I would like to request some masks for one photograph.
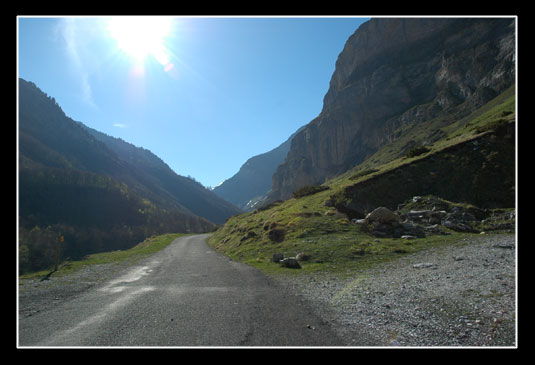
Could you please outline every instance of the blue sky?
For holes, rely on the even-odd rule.
[[[170,20],[165,32],[153,39],[145,35],[169,20],[162,17],[148,27],[152,30],[144,32],[142,21],[127,29],[120,22],[110,23],[110,19],[97,17],[31,18],[19,17],[18,22],[18,76],[32,82],[55,99],[68,116],[102,132],[150,150],[161,158],[178,174],[193,177],[205,186],[214,186],[234,175],[248,158],[275,148],[300,127],[308,123],[320,113],[337,58],[349,36],[368,18],[342,17],[289,18],[284,17],[176,17]],[[153,43],[160,43],[160,51],[154,51]],[[133,41],[131,35],[139,31],[139,35]]]

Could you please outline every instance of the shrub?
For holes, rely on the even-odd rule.
[[[489,131],[494,131],[504,127],[505,126],[510,122],[506,119],[500,118],[485,125],[476,127],[475,129],[475,133],[477,133],[477,134]]]
[[[330,189],[328,188],[330,187],[319,185],[309,185],[302,187],[297,190],[293,193],[293,197],[296,198],[300,198],[306,196],[315,194],[322,191]]]
[[[376,169],[365,169],[367,170],[360,171],[356,173],[350,177],[350,180],[355,180],[363,176],[365,176],[378,171],[380,170]]]
[[[409,157],[414,157],[430,151],[427,147],[423,146],[415,146],[408,150],[405,156],[411,158]]]

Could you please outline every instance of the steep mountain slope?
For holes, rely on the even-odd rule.
[[[45,268],[55,257],[55,237],[60,232],[65,236],[65,242],[62,252],[63,257],[80,257],[93,252],[128,248],[150,235],[168,232],[205,232],[214,229],[215,225],[207,219],[198,215],[204,214],[211,220],[221,223],[230,216],[241,211],[192,180],[176,175],[165,163],[148,151],[92,131],[66,116],[54,99],[41,91],[35,84],[19,79],[19,151],[18,199],[19,207],[19,249],[21,270],[33,270]]]
[[[306,184],[318,184],[363,162],[382,147],[401,138],[409,127],[441,118],[440,125],[428,126],[425,137],[418,144],[432,143],[441,136],[439,129],[468,115],[511,86],[515,81],[514,58],[515,52],[514,19],[468,19],[378,18],[362,24],[348,40],[338,59],[321,114],[294,137],[286,160],[274,173],[272,191],[268,201],[290,198],[293,191]],[[415,141],[405,149],[413,147]]]
[[[245,163],[235,175],[225,181],[214,189],[213,192],[242,209],[249,211],[258,206],[267,196],[271,189],[272,183],[272,177],[279,165],[283,163],[290,148],[291,140],[303,127],[302,127],[288,138],[284,143],[270,151],[250,158]]]
[[[299,264],[305,272],[320,270],[356,270],[439,244],[462,241],[457,232],[471,232],[514,231],[515,198],[516,103],[513,86],[468,116],[442,129],[441,137],[425,150],[410,150],[402,156],[392,160],[388,158],[395,145],[386,145],[367,160],[368,164],[362,164],[322,184],[320,189],[309,189],[310,193],[282,201],[275,202],[254,211],[233,217],[210,237],[213,247],[234,259],[251,264],[267,271],[280,271],[280,265],[274,263],[275,255],[299,258]],[[385,222],[366,224],[366,220],[356,221],[379,207],[386,207],[397,214],[390,213],[399,220],[396,227],[411,233],[386,234],[389,227]],[[412,128],[406,134],[417,139],[421,133],[418,128]],[[401,235],[409,235],[410,239],[399,239]],[[456,219],[464,219],[461,226]]]
[[[264,206],[248,213],[233,217],[208,240],[216,249],[232,258],[269,271],[285,270],[284,266],[300,267],[306,272],[318,270],[334,270],[345,275],[349,269],[358,272],[364,268],[436,245],[462,242],[460,235],[498,231],[514,232],[516,199],[516,144],[515,25],[512,19],[377,19],[362,25],[348,41],[338,60],[321,114],[293,138],[287,158],[273,176],[273,190]],[[287,256],[281,265],[274,263]]]
[[[112,137],[81,124],[89,133],[99,141],[103,142],[111,151],[115,152],[119,159],[127,163],[131,166],[130,172],[141,185],[147,188],[146,193],[153,200],[161,204],[171,204],[184,207],[196,215],[201,216],[215,223],[222,224],[230,216],[241,213],[240,209],[223,199],[192,179],[178,175],[161,159],[148,150],[133,145],[118,138]]]

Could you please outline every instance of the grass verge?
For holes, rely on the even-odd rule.
[[[190,235],[182,233],[171,233],[149,237],[142,242],[127,250],[121,250],[88,255],[84,259],[76,261],[65,261],[59,266],[57,271],[46,270],[37,272],[29,273],[19,276],[20,280],[31,279],[36,279],[53,276],[61,276],[76,272],[86,266],[98,264],[107,264],[128,261],[132,264],[157,252],[165,248],[175,239],[179,237]]]

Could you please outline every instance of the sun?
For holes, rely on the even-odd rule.
[[[138,63],[143,63],[148,56],[152,56],[160,63],[166,67],[169,63],[169,52],[165,45],[165,39],[171,33],[173,20],[171,17],[159,16],[118,16],[109,18],[107,26],[108,31],[110,35],[116,42],[119,49]]]

